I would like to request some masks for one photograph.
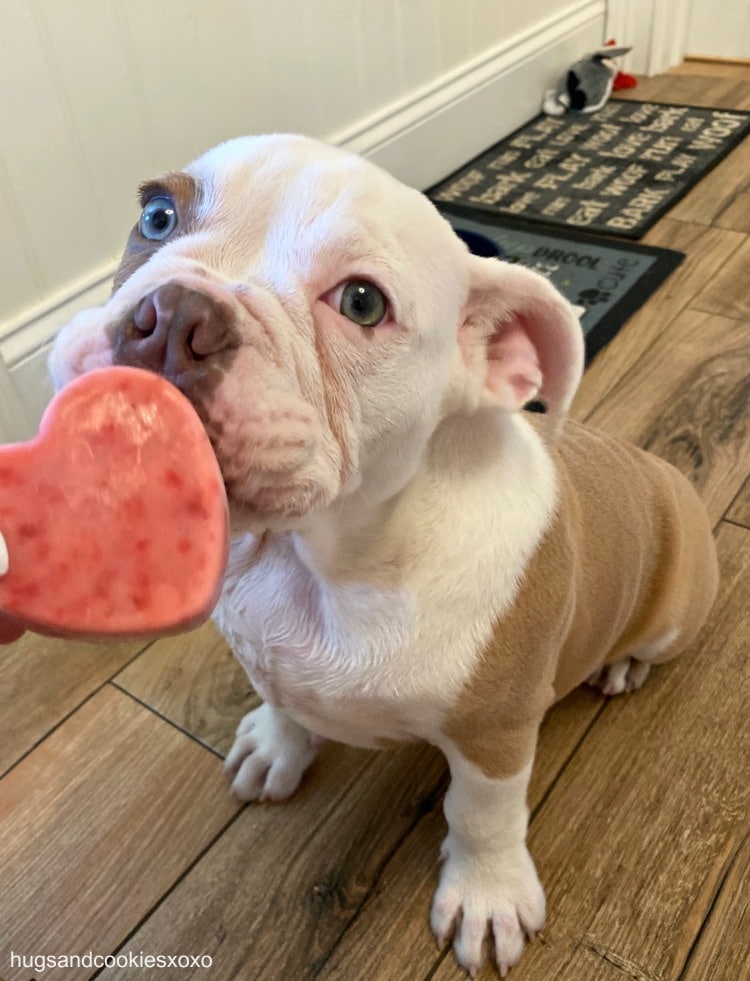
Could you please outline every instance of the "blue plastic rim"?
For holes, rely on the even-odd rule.
[[[483,257],[487,257],[504,258],[504,252],[500,246],[489,238],[477,232],[453,227],[455,232],[466,244],[472,254]]]

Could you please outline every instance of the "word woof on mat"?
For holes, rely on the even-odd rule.
[[[742,139],[750,128],[750,113],[645,102],[612,101],[592,115],[540,116],[486,151],[428,192],[434,200],[467,206],[531,221],[635,238],[640,236]]]

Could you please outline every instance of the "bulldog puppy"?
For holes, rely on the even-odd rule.
[[[212,441],[229,494],[234,534],[228,571],[215,618],[265,703],[243,719],[226,762],[234,793],[244,800],[285,798],[294,792],[324,737],[371,748],[424,739],[445,753],[452,777],[444,808],[449,828],[430,923],[440,943],[453,935],[456,959],[474,975],[490,951],[503,977],[545,920],[545,897],[526,845],[528,785],[540,723],[552,703],[589,678],[610,695],[640,686],[652,664],[667,661],[695,639],[717,589],[717,566],[709,521],[690,483],[664,461],[565,419],[582,372],[583,334],[570,306],[545,279],[521,267],[473,256],[427,199],[364,160],[302,137],[278,135],[233,140],[214,148],[184,170],[142,185],[142,214],[131,234],[108,303],[77,316],[61,331],[50,360],[57,387],[87,370],[115,363],[148,368],[167,377],[192,400]],[[521,411],[532,398],[546,404],[545,417]]]

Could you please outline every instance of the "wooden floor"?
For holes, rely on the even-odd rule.
[[[0,657],[0,977],[12,980],[88,978],[95,970],[37,970],[12,965],[14,955],[118,954],[211,957],[212,968],[104,969],[101,978],[211,979],[450,981],[462,977],[448,950],[438,951],[426,925],[444,822],[440,808],[447,775],[440,756],[425,746],[380,755],[328,744],[296,797],[287,804],[238,807],[229,797],[220,768],[236,724],[255,699],[225,645],[209,625],[186,637],[105,649],[27,637]],[[586,372],[574,415],[659,452],[688,473],[701,490],[716,528],[723,575],[720,597],[699,645],[676,663],[657,670],[640,693],[609,700],[580,689],[552,712],[544,727],[531,794],[530,846],[548,894],[549,922],[512,974],[514,981],[740,981],[750,977],[748,787],[750,783],[750,211],[750,145],[748,139],[652,230],[644,241],[685,251],[688,258]],[[750,109],[750,72],[712,73],[702,64],[643,82],[632,97]]]

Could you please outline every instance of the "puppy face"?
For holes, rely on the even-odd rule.
[[[60,334],[49,365],[58,387],[82,372],[116,362],[140,365],[163,373],[193,401],[212,440],[234,507],[262,523],[308,513],[357,488],[369,470],[374,475],[375,493],[390,493],[402,483],[438,418],[455,337],[456,320],[468,286],[464,247],[424,198],[361,160],[299,137],[263,137],[237,140],[214,149],[185,170],[142,187],[143,216],[131,233],[108,304],[77,316]],[[387,446],[385,470],[379,457]]]
[[[49,364],[57,387],[83,372],[115,363],[138,365],[163,374],[187,395],[201,416],[220,464],[236,526],[256,530],[286,527],[361,490],[372,503],[398,492],[416,470],[430,437],[446,414],[473,410],[487,398],[514,410],[541,388],[543,361],[554,362],[517,310],[540,308],[542,321],[566,319],[557,294],[531,274],[505,267],[506,284],[496,281],[501,262],[475,259],[426,198],[361,159],[299,136],[270,136],[236,139],[209,152],[184,170],[142,186],[142,216],[129,238],[109,302],[79,315],[59,333]]]

